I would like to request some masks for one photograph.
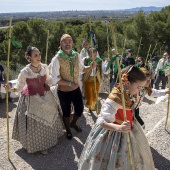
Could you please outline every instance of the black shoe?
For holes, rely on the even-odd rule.
[[[71,140],[73,137],[71,132],[66,132],[66,138],[69,140]]]
[[[82,128],[81,130],[80,126],[76,125],[75,126],[71,126],[69,127],[73,128],[78,132],[82,132]]]

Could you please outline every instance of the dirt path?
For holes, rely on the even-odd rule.
[[[77,162],[82,150],[87,137],[92,127],[96,120],[96,115],[88,116],[87,113],[87,108],[85,108],[83,115],[79,122],[83,129],[83,133],[78,133],[73,130],[73,134],[74,136],[73,140],[69,141],[62,137],[59,142],[55,147],[50,150],[50,154],[46,155],[43,155],[39,153],[33,154],[29,154],[23,149],[19,142],[10,139],[10,154],[11,162],[8,161],[7,156],[6,131],[6,125],[5,104],[0,103],[0,170],[34,170],[67,170],[65,169],[73,170],[77,170]],[[168,123],[168,127],[167,131],[164,130],[164,126],[167,104],[168,103],[162,103],[158,105],[147,103],[153,103],[155,100],[155,98],[147,97],[140,108],[140,112],[145,122],[146,127],[145,132],[147,135],[148,140],[150,144],[153,155],[154,160],[156,169],[162,170],[166,170],[170,169],[170,120]],[[9,104],[10,128],[10,138],[11,136],[13,123],[17,104],[17,100],[14,101]]]

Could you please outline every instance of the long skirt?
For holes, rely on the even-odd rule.
[[[48,103],[50,109],[48,109],[46,114],[48,115],[49,114],[51,109],[55,110],[55,120],[52,125],[53,126],[50,126],[42,121],[34,119],[34,117],[29,116],[28,113],[30,107],[31,100],[33,100],[33,96],[28,96],[22,95],[20,96],[18,104],[15,118],[14,122],[12,138],[20,142],[25,149],[26,149],[28,153],[32,153],[45,150],[51,147],[56,145],[58,141],[58,138],[62,136],[64,134],[63,129],[63,125],[61,116],[60,112],[61,110],[59,102],[59,100],[55,98],[54,97],[51,92],[52,91],[49,91],[45,93],[48,94],[48,100],[47,98],[45,102],[46,102],[54,100],[56,101],[51,103]],[[34,112],[40,112],[39,115],[42,111],[42,97],[39,96],[36,101],[37,107],[33,108],[31,108],[33,113]]]
[[[96,88],[95,87],[94,81],[94,77],[90,76],[88,80],[84,82],[84,93],[86,101],[86,106],[87,104],[90,110],[94,110],[95,108],[95,106],[97,102],[98,94],[100,86],[99,82],[97,80],[96,83]],[[95,88],[96,90],[95,92]]]
[[[127,141],[126,134],[124,133],[109,130],[102,128],[98,122],[91,131],[87,139],[78,164],[78,169],[81,170],[131,170]],[[148,142],[143,131],[140,126],[135,120],[134,122],[132,131],[129,133],[130,137],[130,149],[132,156],[132,165],[134,170],[155,170],[153,160]]]

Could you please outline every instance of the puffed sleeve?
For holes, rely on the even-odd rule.
[[[54,57],[53,58],[51,62],[51,81],[52,85],[56,85],[59,80],[61,79],[60,74],[60,70],[59,72],[60,68],[60,65],[57,57],[56,56]]]
[[[84,73],[83,70],[85,67],[83,62],[85,61],[81,59],[80,54],[78,54],[79,64],[79,70],[82,75]]]
[[[114,101],[110,99],[106,99],[105,103],[102,105],[101,112],[101,116],[98,118],[97,123],[106,122],[110,123],[115,121],[115,114],[116,114],[118,109],[123,107],[121,106],[117,103]]]
[[[46,78],[46,82],[49,86],[51,83],[51,79],[49,71],[50,73],[50,71],[47,65],[45,66]]]
[[[24,86],[25,86],[26,82],[26,74],[24,70],[21,70],[20,74],[18,76],[16,84],[14,87],[16,90],[17,88],[16,92],[21,92],[22,91]]]
[[[165,93],[165,89],[160,90],[154,89],[152,89],[152,94],[150,94],[154,97],[158,97],[167,95]]]

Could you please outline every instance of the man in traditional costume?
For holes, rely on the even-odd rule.
[[[72,135],[70,127],[75,129],[78,132],[82,132],[82,129],[76,124],[78,119],[82,115],[84,106],[83,105],[82,95],[78,84],[79,74],[80,72],[84,72],[90,69],[93,65],[93,63],[89,66],[88,67],[84,67],[80,58],[79,54],[72,49],[73,45],[73,41],[71,36],[67,34],[65,34],[61,37],[60,42],[60,44],[61,48],[56,55],[52,60],[51,65],[51,70],[52,84],[54,85],[58,84],[58,91],[57,91],[61,106],[63,113],[63,120],[66,130],[66,135],[67,139],[71,140],[72,139]],[[70,124],[71,104],[72,103],[73,103],[74,109],[74,114],[73,119]]]

